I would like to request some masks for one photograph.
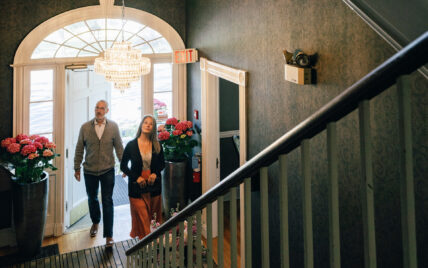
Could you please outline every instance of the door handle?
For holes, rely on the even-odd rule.
[[[216,158],[216,167],[218,170],[219,166],[219,160],[220,159]]]

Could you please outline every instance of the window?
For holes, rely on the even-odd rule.
[[[52,140],[53,126],[53,77],[54,73],[52,69],[50,70],[32,70],[30,73],[30,91],[29,114],[30,121],[29,122],[29,131],[30,135],[36,134],[39,135],[44,136]]]
[[[85,57],[97,56],[107,48],[110,48],[114,42],[124,40],[132,42],[134,48],[142,50],[142,54],[169,53],[173,52],[168,42],[160,33],[145,25],[129,20],[125,21],[122,32],[122,19],[103,19],[84,20],[64,27],[48,35],[35,49],[32,54],[31,59],[54,58]]]
[[[160,63],[158,64],[154,64],[153,73],[154,78],[153,81],[153,107],[154,115],[158,124],[163,124],[166,122],[167,118],[172,116],[172,63]]]
[[[112,120],[118,123],[124,147],[131,140],[135,138],[141,118],[142,105],[141,100],[141,83],[137,82],[135,83],[131,83],[131,87],[123,92],[113,89],[111,91],[111,116]],[[139,113],[135,112],[130,113],[129,111],[139,111]]]

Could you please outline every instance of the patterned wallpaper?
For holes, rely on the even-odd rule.
[[[248,144],[249,158],[255,155],[391,56],[395,51],[340,0],[308,0],[302,1],[280,0],[273,1],[241,0],[187,0],[187,47],[194,47],[198,49],[200,56],[240,69],[247,70],[249,74],[248,95]],[[377,251],[379,267],[401,267],[402,260],[400,210],[400,195],[399,190],[397,109],[396,88],[392,88],[370,102],[373,149]],[[364,260],[360,196],[360,150],[358,113],[354,112],[337,122],[339,153],[340,219],[342,267],[364,267]],[[416,203],[419,265],[428,267],[428,210],[428,155],[428,81],[417,72],[411,75],[412,93],[412,125],[414,146]],[[314,257],[318,267],[327,267],[329,259],[328,234],[328,190],[326,144],[326,133],[324,132],[311,140],[314,241]],[[303,267],[302,190],[300,158],[300,148],[289,154],[289,207],[291,255],[291,267]],[[293,50],[298,48],[310,54],[315,52],[319,54],[316,85],[296,85],[284,80],[284,64],[282,49]],[[277,163],[269,169],[269,201],[271,266],[278,267],[279,256],[278,215],[278,178]],[[188,66],[188,118],[194,109],[200,110],[200,72],[198,63]],[[253,192],[253,233],[256,245],[253,249],[253,256],[259,254],[259,192]],[[261,266],[255,262],[254,267]]]

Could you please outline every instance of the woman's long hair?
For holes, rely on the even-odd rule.
[[[153,122],[153,128],[149,136],[150,141],[151,141],[156,153],[159,153],[161,149],[160,146],[160,144],[157,138],[157,126],[156,119],[151,115],[145,115],[139,125],[139,127],[136,136],[137,140],[139,138],[142,132],[142,127],[143,123],[146,118],[151,118]]]

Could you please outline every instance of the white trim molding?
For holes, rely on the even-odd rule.
[[[237,69],[214,62],[204,58],[200,58],[201,80],[201,117],[202,139],[202,177],[202,192],[204,193],[214,186],[219,182],[218,170],[216,167],[216,158],[219,157],[219,137],[220,139],[219,124],[218,100],[219,84],[218,79],[221,78],[236,84],[239,86],[239,125],[240,147],[240,166],[246,162],[247,152],[247,146],[246,99],[247,71]],[[241,235],[241,267],[245,267],[245,248],[244,209],[240,209]],[[217,236],[217,205],[215,201],[212,206],[213,232],[213,237]],[[244,192],[243,183],[240,186],[240,207],[244,208]]]

